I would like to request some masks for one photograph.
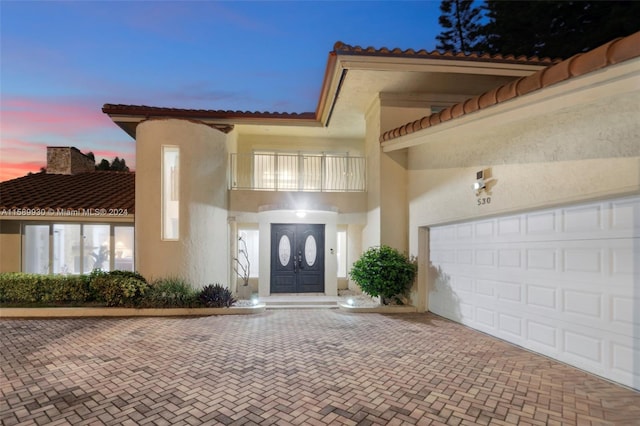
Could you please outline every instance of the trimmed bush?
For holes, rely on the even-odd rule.
[[[91,300],[91,294],[89,286],[89,277],[85,275],[47,275],[23,273],[2,273],[0,276],[0,303],[83,303]]]
[[[401,296],[406,295],[414,280],[417,270],[416,262],[392,247],[384,246],[370,248],[354,263],[349,275],[356,282],[363,292],[373,297],[381,297],[382,304],[388,304],[394,298],[399,301]]]
[[[199,303],[196,293],[188,282],[180,278],[171,277],[152,282],[145,294],[140,303],[140,307],[163,308],[197,307]]]
[[[119,306],[128,307],[137,306],[141,303],[142,298],[149,286],[144,278],[142,278],[139,274],[125,271],[115,271],[107,272],[96,270],[89,275],[89,282],[92,293],[97,301],[103,303],[107,306]]]
[[[204,287],[199,294],[198,298],[202,304],[206,307],[220,308],[221,307],[231,307],[236,301],[229,289],[219,284],[209,284]]]

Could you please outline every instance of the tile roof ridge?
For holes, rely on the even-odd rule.
[[[564,81],[568,79],[580,76],[640,56],[640,31],[628,36],[617,38],[587,52],[578,53],[563,61],[549,66],[530,75],[523,77],[446,108],[438,112],[382,133],[379,138],[379,142],[385,142],[396,138],[402,135],[415,132],[441,123],[494,105]]]
[[[411,48],[407,49],[382,47],[376,48],[372,46],[364,47],[357,45],[350,45],[338,40],[334,45],[333,53],[338,54],[353,54],[379,56],[427,57],[451,59],[451,58],[460,59],[491,61],[498,61],[551,64],[560,62],[563,58],[556,58],[520,55],[516,56],[512,54],[492,54],[484,52],[476,52],[466,53],[461,51],[447,50],[439,50],[435,49],[430,51],[424,49],[416,50]]]

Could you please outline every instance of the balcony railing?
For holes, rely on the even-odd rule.
[[[230,154],[229,181],[229,189],[236,190],[289,191],[330,192],[366,192],[366,167],[365,158],[346,155],[324,154],[292,154],[270,153],[236,154]]]

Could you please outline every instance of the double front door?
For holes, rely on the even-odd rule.
[[[271,293],[293,293],[324,292],[324,224],[272,224],[271,229],[271,282],[270,289]]]

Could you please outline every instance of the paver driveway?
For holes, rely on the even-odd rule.
[[[640,424],[640,394],[429,314],[391,315],[345,313],[337,310],[280,310],[252,316],[228,316],[189,318],[24,320],[1,320],[1,424],[165,424],[186,425],[209,424],[520,424]]]

